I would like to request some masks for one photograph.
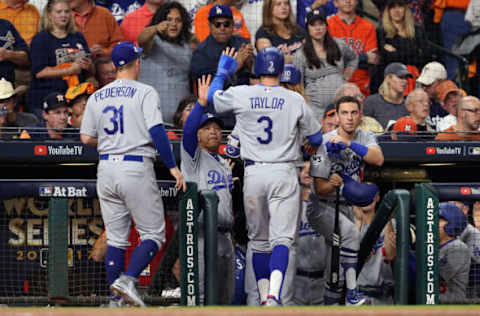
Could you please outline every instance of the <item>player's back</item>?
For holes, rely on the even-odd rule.
[[[98,144],[97,149],[100,154],[132,154],[155,158],[155,152],[148,129],[155,125],[163,123],[159,107],[160,105],[158,95],[155,90],[151,87],[134,80],[122,79],[118,79],[94,93],[88,100],[85,115],[82,124],[87,124],[86,129],[91,123],[95,126],[98,139]]]
[[[232,87],[228,90],[233,89],[234,101],[233,106],[237,121],[241,146],[241,158],[261,162],[279,162],[294,161],[299,158],[301,145],[299,133],[309,136],[317,132],[320,127],[314,118],[310,108],[306,104],[304,98],[299,94],[279,86],[272,87],[260,85]]]

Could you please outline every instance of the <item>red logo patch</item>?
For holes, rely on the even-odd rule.
[[[45,145],[38,145],[34,146],[34,155],[47,155],[48,149],[47,151],[47,146]]]
[[[471,195],[471,188],[469,187],[461,187],[460,189],[460,193],[463,195]]]
[[[429,155],[435,155],[436,153],[436,148],[434,147],[426,147],[426,154]]]
[[[224,155],[226,154],[226,146],[227,145],[223,144],[219,146],[219,154]]]

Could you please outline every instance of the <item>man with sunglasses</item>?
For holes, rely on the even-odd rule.
[[[452,126],[436,136],[435,140],[480,140],[480,134],[479,130],[480,124],[480,100],[473,96],[465,96],[457,103],[457,124]]]
[[[239,65],[235,74],[230,79],[229,85],[249,85],[249,69],[252,64],[253,48],[248,39],[233,34],[234,30],[234,23],[232,10],[228,6],[220,4],[214,6],[210,9],[208,17],[210,34],[204,41],[200,43],[198,47],[193,53],[191,64],[191,72],[195,82],[204,75],[214,75],[217,69],[217,65],[223,50],[227,47],[233,47],[237,53],[237,61]]]

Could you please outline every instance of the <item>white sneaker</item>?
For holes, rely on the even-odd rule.
[[[139,307],[145,307],[146,305],[140,297],[136,289],[135,284],[137,279],[126,275],[122,275],[110,286],[110,290],[115,296],[120,296],[124,299],[127,304]]]
[[[282,303],[273,296],[269,295],[267,298],[266,302],[264,306],[269,307],[273,307],[282,306]]]
[[[164,289],[162,292],[161,296],[164,298],[180,298],[181,296],[181,291],[180,287],[178,287],[174,289]]]
[[[368,303],[368,302],[367,298],[361,298],[358,293],[357,290],[351,290],[347,289],[346,297],[345,301],[345,305],[348,306],[360,306]]]

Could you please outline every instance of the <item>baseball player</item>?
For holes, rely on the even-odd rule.
[[[296,234],[299,216],[300,194],[295,164],[300,155],[299,133],[306,135],[312,146],[319,146],[322,141],[320,126],[314,119],[310,109],[301,95],[279,86],[280,76],[283,70],[284,62],[283,55],[277,48],[267,47],[259,52],[256,59],[255,74],[260,76],[260,84],[252,86],[236,86],[222,92],[225,80],[235,71],[237,64],[233,57],[233,49],[227,49],[220,59],[216,75],[210,87],[208,98],[214,105],[217,112],[221,113],[234,111],[240,142],[240,156],[245,161],[244,192],[244,201],[250,243],[252,250],[252,261],[261,300],[268,306],[280,305],[282,285],[289,262],[289,253]]]
[[[219,155],[219,147],[221,143],[223,122],[213,114],[204,112],[207,105],[207,95],[211,76],[203,76],[198,82],[198,100],[188,117],[185,123],[182,142],[181,154],[182,160],[181,169],[187,181],[197,182],[199,190],[214,190],[219,198],[217,228],[217,281],[219,290],[219,304],[226,305],[232,302],[234,290],[234,250],[230,232],[233,225],[232,198],[230,190],[233,188],[232,171],[228,162]],[[200,231],[199,238],[199,258],[203,258],[204,248],[203,235]],[[204,273],[200,273],[200,296],[203,296]],[[199,271],[204,271],[204,260],[199,259]]]
[[[153,258],[165,239],[165,229],[163,203],[156,181],[153,162],[158,152],[176,182],[176,188],[185,190],[186,185],[182,175],[177,167],[163,123],[159,96],[153,88],[137,81],[140,69],[139,56],[143,50],[128,42],[121,42],[112,49],[112,59],[117,71],[117,79],[96,92],[89,98],[81,126],[81,139],[84,144],[98,147],[99,157],[97,190],[107,235],[107,249],[105,261],[106,271],[111,292],[117,296],[121,296],[128,304],[136,306],[145,306],[135,287],[138,276]],[[134,220],[142,241],[133,253],[126,273],[120,276],[123,266],[125,251],[129,244],[128,239],[130,227],[130,217]]]
[[[324,291],[326,279],[326,260],[327,254],[324,236],[314,231],[307,219],[307,207],[311,190],[312,179],[309,174],[310,170],[310,162],[306,161],[300,175],[300,184],[302,185],[301,194],[302,205],[300,225],[296,245],[296,273],[293,285],[295,292],[293,300],[296,305],[319,305],[324,303]]]
[[[465,229],[461,234],[460,239],[466,244],[469,249],[471,253],[471,264],[469,285],[467,289],[467,297],[472,298],[480,297],[480,289],[478,285],[479,276],[480,268],[480,232],[475,226],[470,223],[468,223]],[[465,215],[468,216],[470,206],[459,201],[450,201],[462,209]]]
[[[382,166],[384,159],[383,154],[374,135],[370,132],[356,129],[361,120],[361,109],[360,104],[356,98],[347,96],[339,99],[336,103],[336,109],[339,122],[338,128],[324,135],[325,144],[319,147],[315,155],[311,157],[311,168],[310,173],[314,178],[315,193],[311,197],[311,202],[308,206],[307,214],[310,225],[319,233],[324,235],[328,246],[332,245],[332,235],[334,227],[335,199],[336,188],[340,188],[344,197],[347,181],[351,183],[359,180],[361,171],[366,163],[377,166]],[[341,239],[340,263],[346,284],[346,305],[361,305],[365,303],[365,299],[359,299],[357,292],[356,273],[357,253],[359,249],[360,239],[358,228],[353,223],[353,212],[351,204],[343,198],[339,202],[340,212],[339,219]],[[327,284],[325,292],[325,304],[340,304],[341,290],[332,288]],[[339,152],[331,149],[342,148]]]
[[[448,301],[465,299],[468,282],[471,259],[471,253],[468,247],[458,238],[465,229],[467,224],[466,215],[455,204],[442,202],[439,206],[439,254],[438,261],[439,265],[440,287],[440,293],[439,297],[440,301]]]
[[[366,261],[357,279],[359,292],[361,296],[367,298],[374,305],[382,305],[393,304],[393,291],[394,285],[393,272],[387,254],[389,250],[387,243],[392,242],[391,236],[395,233],[393,226],[392,221],[389,221],[373,246],[371,254]],[[359,227],[361,239],[365,236],[375,215],[375,210],[376,204],[381,200],[378,194],[371,204],[364,207],[353,206],[356,219],[356,225]]]

